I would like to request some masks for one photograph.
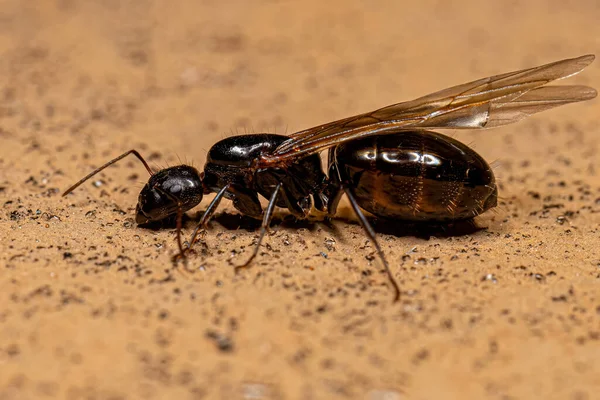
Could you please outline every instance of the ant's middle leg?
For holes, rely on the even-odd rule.
[[[236,273],[243,269],[248,268],[253,259],[257,256],[261,244],[272,218],[277,198],[282,187],[280,182],[276,187],[269,200],[269,202],[264,214],[262,223],[260,229],[260,233],[258,241],[251,256],[249,258],[244,264],[235,267],[235,271]]]

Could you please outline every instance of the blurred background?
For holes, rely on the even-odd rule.
[[[87,151],[116,152],[141,144],[174,158],[175,154],[200,163],[211,144],[232,132],[257,131],[290,132],[426,94],[439,89],[489,75],[519,69],[595,51],[600,33],[594,18],[599,14],[597,1],[560,1],[462,2],[428,1],[421,2],[355,1],[332,2],[308,1],[97,1],[55,1],[2,1],[1,43],[3,53],[2,76],[5,102],[19,100],[19,135],[25,127],[38,140],[49,140],[68,149],[70,140],[85,140],[90,146]],[[487,134],[476,143],[493,158],[507,155],[504,150],[494,153],[496,134]],[[71,132],[63,138],[51,133],[63,130],[46,128],[67,123]],[[597,68],[581,76],[579,83],[591,82],[597,75]],[[61,167],[81,167],[59,153]],[[44,135],[37,134],[36,128],[43,128]]]

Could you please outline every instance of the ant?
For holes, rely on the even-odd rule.
[[[312,207],[331,216],[335,215],[340,198],[345,194],[362,227],[378,253],[394,291],[394,302],[400,299],[400,290],[374,232],[362,209],[377,217],[395,221],[448,222],[471,219],[497,205],[498,190],[491,167],[479,154],[461,142],[427,129],[485,129],[514,123],[535,113],[570,103],[596,98],[596,90],[585,86],[545,86],[550,82],[571,76],[581,71],[595,59],[592,54],[522,70],[489,77],[453,87],[413,100],[311,128],[288,136],[273,134],[252,134],[229,137],[218,142],[209,150],[203,173],[188,165],[180,165],[153,172],[137,150],[128,151],[93,171],[64,192],[63,197],[94,175],[130,154],[136,155],[151,176],[140,192],[136,209],[136,223],[140,225],[176,216],[177,228],[178,257],[184,257],[196,240],[199,230],[205,228],[223,198],[229,199],[240,213],[262,221],[258,242],[248,260],[236,269],[247,268],[258,252],[276,207],[286,208],[297,218],[306,219]],[[204,194],[216,193],[193,232],[187,248],[181,244],[182,215],[200,203]],[[328,149],[328,175],[324,173],[319,153]],[[258,195],[268,198],[268,206],[263,211]]]

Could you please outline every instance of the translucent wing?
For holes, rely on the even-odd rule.
[[[270,164],[289,161],[298,157],[318,152],[335,145],[369,135],[395,132],[399,130],[432,129],[472,129],[491,128],[516,122],[538,112],[570,103],[588,100],[596,97],[596,91],[592,88],[584,86],[543,86],[552,81],[569,77],[581,71],[595,59],[594,55],[586,55],[576,58],[563,60],[532,68],[489,77],[453,87],[410,101],[396,104],[371,112],[343,119],[294,133],[271,154],[263,157],[263,163]]]

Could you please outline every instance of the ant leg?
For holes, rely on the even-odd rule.
[[[328,199],[327,209],[329,217],[333,217],[336,214],[339,203],[342,197],[343,192],[341,187],[334,188],[329,188],[330,190],[327,194],[329,198]]]
[[[400,289],[390,269],[387,261],[376,239],[376,234],[363,213],[362,213],[356,200],[348,188],[344,187],[344,191],[348,198],[352,207],[368,237],[375,247],[378,254],[384,266],[390,282],[391,283],[395,293],[394,298],[394,302],[398,301],[400,297]]]
[[[181,236],[182,222],[183,214],[181,205],[178,203],[177,211],[176,230],[177,240],[180,253],[179,254],[181,257],[185,258],[184,250],[182,244]]]
[[[181,239],[181,235],[183,214],[183,209],[181,201],[169,193],[158,186],[153,187],[162,194],[168,197],[176,202],[177,206],[176,225],[176,229],[177,241],[179,249],[179,253],[173,257],[173,262],[180,258],[185,259],[185,256]]]
[[[221,201],[226,191],[229,189],[230,185],[228,184],[221,189],[210,203],[193,232],[191,238],[187,247],[185,251],[189,250],[195,242],[198,234],[199,230],[205,228]]]
[[[265,211],[263,219],[260,230],[260,235],[257,243],[252,254],[247,261],[243,264],[235,267],[235,272],[238,273],[242,269],[248,268],[249,265],[252,261],[257,255],[262,241],[270,223],[272,218],[275,205],[278,195],[281,189],[282,185],[280,182],[271,196],[267,207]]]
[[[333,217],[336,213],[339,203],[344,192],[341,184],[342,180],[340,174],[338,165],[335,159],[335,148],[331,148],[328,153],[328,159],[330,183],[325,189],[326,197],[328,198],[327,205],[327,209],[329,217]]]
[[[179,253],[172,257],[173,262],[175,265],[179,258],[182,258],[184,262],[184,268],[183,270],[176,268],[179,272],[183,274],[183,276],[189,278],[190,269],[189,271],[188,266],[188,260],[185,254],[185,250],[182,244],[181,235],[183,214],[183,210],[180,204],[178,202],[177,213],[176,229],[178,248],[179,246]]]

